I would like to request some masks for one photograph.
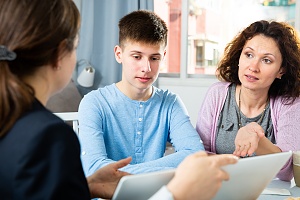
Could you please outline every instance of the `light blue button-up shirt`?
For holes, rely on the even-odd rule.
[[[148,172],[163,170],[177,167],[180,162],[188,155],[200,150],[205,150],[198,134],[191,123],[186,109],[179,97],[167,90],[165,91],[154,87],[153,95],[146,101],[138,101],[130,99],[119,90],[114,83],[113,84],[93,91],[84,96],[79,107],[79,137],[82,152],[81,157],[86,176],[90,175],[98,169],[108,164],[127,157],[132,157],[132,161],[129,165],[122,168],[121,170],[134,174]],[[167,140],[175,147],[175,153],[164,156]]]

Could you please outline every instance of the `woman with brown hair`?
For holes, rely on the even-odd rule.
[[[211,152],[219,154],[227,153],[242,157],[275,153],[279,152],[299,149],[300,138],[298,121],[300,117],[300,40],[295,29],[288,24],[272,21],[270,22],[262,20],[253,23],[246,28],[241,32],[229,43],[225,49],[224,55],[219,64],[217,71],[217,77],[222,81],[212,85],[209,90],[200,109],[198,118],[196,128],[204,144],[205,150]],[[291,159],[281,170],[277,176],[283,180],[291,180],[293,176],[292,170]]]

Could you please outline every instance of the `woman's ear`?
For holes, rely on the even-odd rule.
[[[285,69],[284,68],[280,68],[280,69],[276,77],[276,78],[281,79],[281,78],[285,73]]]
[[[64,41],[62,41],[59,45],[57,49],[57,54],[55,60],[52,61],[52,65],[55,70],[61,69],[62,63],[62,61],[63,59],[66,54],[65,49],[66,43],[65,39]]]
[[[116,61],[120,64],[122,63],[122,50],[120,46],[116,45],[114,49],[115,57]]]

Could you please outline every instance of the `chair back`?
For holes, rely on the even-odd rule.
[[[62,119],[63,121],[68,122],[72,122],[72,126],[74,131],[78,136],[79,132],[79,125],[78,116],[78,112],[62,112],[58,113],[53,113]]]

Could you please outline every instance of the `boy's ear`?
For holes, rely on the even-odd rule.
[[[122,62],[122,50],[120,46],[116,45],[114,49],[115,57],[116,61],[121,64]]]

